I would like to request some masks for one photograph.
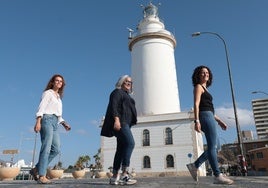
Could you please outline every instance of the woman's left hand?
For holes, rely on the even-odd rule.
[[[219,120],[218,123],[222,129],[222,130],[226,130],[227,128],[227,126],[223,121]]]
[[[64,122],[62,123],[61,123],[65,129],[66,131],[70,131],[71,129],[71,127],[68,123]]]

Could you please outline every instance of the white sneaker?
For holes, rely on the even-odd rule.
[[[191,163],[186,165],[192,177],[195,181],[198,181],[198,177],[197,172],[198,169],[195,167],[194,163]]]
[[[120,184],[123,185],[132,185],[137,183],[137,180],[133,179],[131,179],[129,175],[124,175],[126,176],[122,176],[120,179]]]
[[[113,177],[111,177],[110,180],[109,184],[114,185],[118,185],[120,182],[120,176],[115,177],[117,178]]]
[[[225,184],[229,185],[233,184],[233,180],[229,179],[226,175],[225,177],[222,173],[220,174],[219,175],[219,176],[214,178],[214,184]]]

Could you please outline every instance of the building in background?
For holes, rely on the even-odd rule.
[[[254,117],[258,139],[267,138],[268,138],[268,98],[264,99],[258,99],[252,100],[252,106]]]
[[[243,141],[249,140],[253,140],[254,139],[253,132],[250,130],[243,130],[242,133],[242,137]]]
[[[166,30],[164,23],[158,18],[158,8],[150,2],[149,6],[143,7],[143,18],[138,24],[136,32],[129,28],[129,42],[128,47],[131,53],[132,62],[131,67],[131,76],[134,84],[133,85],[134,92],[133,97],[136,103],[138,118],[138,124],[132,127],[132,130],[135,141],[135,148],[132,155],[130,168],[134,170],[138,176],[154,176],[177,175],[190,175],[185,165],[195,160],[203,151],[203,140],[201,134],[196,132],[193,127],[193,111],[181,112],[175,62],[174,51],[177,44],[174,35]],[[113,159],[116,148],[116,142],[115,138],[111,138],[101,137],[101,157],[103,166],[106,170],[113,165]],[[205,169],[205,164],[199,170],[201,176],[206,174]]]
[[[248,154],[250,158],[250,162],[251,170],[252,175],[267,176],[268,174],[268,162],[267,164],[268,156],[268,145],[264,145],[266,146],[254,149],[248,151]]]

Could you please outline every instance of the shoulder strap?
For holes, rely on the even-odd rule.
[[[204,90],[204,92],[208,92],[208,91],[202,84],[201,86]]]

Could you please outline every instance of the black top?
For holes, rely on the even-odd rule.
[[[119,117],[121,125],[122,126],[129,125],[131,126],[136,124],[137,122],[137,116],[134,99],[125,91],[121,89],[115,89],[110,95],[109,103],[107,108],[105,117],[101,132],[101,136],[111,137],[114,136],[114,119],[115,117]]]
[[[213,101],[212,103],[213,98],[211,94],[202,86],[205,91],[203,91],[205,92],[201,94],[201,98],[199,106],[199,111],[212,111],[214,114],[214,110]]]

